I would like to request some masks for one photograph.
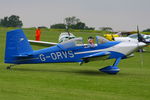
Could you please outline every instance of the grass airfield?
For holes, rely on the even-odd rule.
[[[77,63],[61,63],[53,64],[55,63],[47,64],[29,64],[16,66],[10,70],[6,70],[6,66],[10,64],[4,64],[3,61],[5,45],[5,38],[6,32],[10,29],[0,29],[0,48],[1,46],[0,53],[0,100],[21,100],[19,99],[26,100],[111,100],[109,99],[118,100],[149,100],[150,98],[150,48],[146,48],[147,52],[141,54],[136,52],[135,57],[123,60],[122,60],[118,67],[122,70],[116,75],[109,75],[98,71],[98,69],[113,64],[114,60],[99,61],[93,62],[88,63],[81,66]],[[42,35],[41,40],[46,41],[57,42],[60,31],[42,30]],[[100,33],[80,32],[73,32],[77,37],[80,36],[87,40],[87,37],[93,35],[91,36],[101,35]],[[23,30],[29,39],[34,39],[34,30]],[[39,46],[33,46],[33,49],[36,50],[45,47]]]

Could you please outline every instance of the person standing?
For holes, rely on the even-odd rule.
[[[40,41],[41,31],[39,27],[36,29],[35,35],[35,39],[36,41]]]

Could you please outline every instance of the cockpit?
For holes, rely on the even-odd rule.
[[[71,39],[70,40],[63,42],[57,45],[63,49],[74,48],[72,47],[82,46],[86,47],[90,44],[83,44],[83,38],[82,37]],[[100,45],[98,44],[103,44],[108,42],[110,41],[105,38],[100,36],[96,36],[95,46]]]
[[[72,48],[78,46],[84,46],[83,41],[84,40],[80,37],[78,38],[70,39],[70,40],[62,42],[59,44],[57,45],[60,47],[64,49]]]

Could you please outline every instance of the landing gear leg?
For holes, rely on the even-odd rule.
[[[122,58],[117,58],[113,65],[112,66],[108,66],[101,69],[99,69],[99,71],[104,72],[110,74],[117,74],[120,70],[117,66],[119,63],[121,59]]]
[[[11,67],[13,67],[19,64],[13,64],[15,65],[10,65],[5,68],[7,69],[11,69]]]

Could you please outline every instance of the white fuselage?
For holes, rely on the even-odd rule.
[[[115,42],[116,41],[129,42],[136,42],[137,44],[138,41],[139,40],[128,37],[114,37]]]
[[[129,42],[134,42],[138,43],[138,38],[136,34],[132,34],[134,35],[130,35],[127,37],[114,37],[115,42],[116,41]],[[142,33],[142,37],[146,40],[144,41],[150,41],[150,35],[143,35]],[[133,38],[133,36],[134,36],[134,37]]]
[[[137,43],[133,42],[121,42],[119,43],[114,46],[108,48],[100,49],[89,51],[76,52],[75,54],[82,54],[91,53],[95,53],[105,51],[109,51],[107,52],[111,51],[123,54],[123,55],[128,56],[139,49],[140,48],[144,47],[146,44],[142,42]]]
[[[142,42],[136,42],[138,43],[134,42],[122,42],[112,47],[108,48],[106,48],[110,51],[116,51],[121,53],[127,56],[138,50],[140,48],[145,46],[146,44]]]

